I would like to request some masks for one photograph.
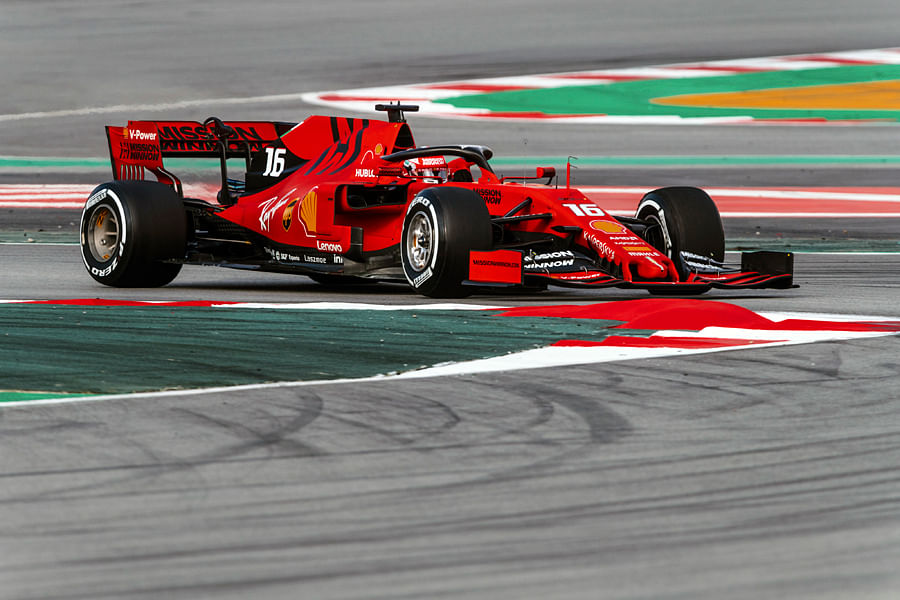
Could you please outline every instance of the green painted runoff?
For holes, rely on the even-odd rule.
[[[700,118],[749,116],[759,119],[799,119],[818,118],[833,120],[881,119],[892,121],[900,121],[900,110],[761,109],[662,105],[653,103],[653,99],[691,94],[704,94],[852,83],[900,79],[900,65],[876,65],[872,66],[848,66],[792,71],[772,71],[721,76],[627,81],[604,84],[475,94],[436,100],[460,108],[485,108],[495,112],[542,112],[548,114],[638,116],[658,116],[675,115],[685,118]]]
[[[22,392],[37,391],[54,394],[105,394],[288,381],[364,377],[412,370],[445,362],[472,360],[549,345],[561,339],[603,340],[613,322],[546,318],[507,318],[494,316],[491,311],[371,311],[199,308],[187,307],[83,307],[25,304],[0,305],[0,390],[16,390],[16,394],[5,393],[0,399],[20,401]]]

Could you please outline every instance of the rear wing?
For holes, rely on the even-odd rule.
[[[106,126],[114,180],[125,179],[140,180],[145,179],[146,170],[152,172],[160,182],[172,185],[181,196],[182,192],[181,181],[163,166],[163,157],[221,158],[224,175],[226,160],[230,158],[245,158],[248,167],[253,154],[278,141],[282,135],[293,127],[295,123],[247,121],[234,121],[224,122],[217,118],[211,118],[202,123],[191,121],[130,121],[126,127]]]

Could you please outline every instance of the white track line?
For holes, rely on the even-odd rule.
[[[213,98],[186,100],[165,103],[145,104],[127,104],[46,111],[12,114],[0,114],[0,122],[11,122],[36,119],[47,119],[135,112],[155,112],[190,108],[199,106],[216,105],[242,105],[258,103],[267,103],[297,101],[302,101],[303,93],[288,93],[237,98]]]

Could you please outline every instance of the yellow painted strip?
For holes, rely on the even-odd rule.
[[[679,106],[696,106],[720,108],[773,109],[787,109],[870,110],[900,110],[900,80],[887,80],[870,82],[824,85],[704,94],[694,94],[655,98],[651,101],[655,104]]]

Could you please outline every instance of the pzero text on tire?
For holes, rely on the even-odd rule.
[[[469,294],[469,289],[461,283],[468,277],[468,258],[470,250],[486,250],[490,248],[492,238],[490,216],[482,198],[472,190],[452,187],[441,187],[424,189],[409,203],[403,225],[401,243],[401,257],[404,274],[409,284],[421,294],[433,297],[462,297]]]
[[[673,260],[682,281],[692,272],[687,257],[692,255],[721,262],[724,258],[725,247],[723,226],[717,207],[705,191],[690,187],[666,187],[649,192],[641,199],[635,216],[651,225],[643,236],[650,244]]]
[[[83,210],[80,228],[82,258],[89,273],[97,282],[116,287],[157,287],[171,282],[181,269],[181,264],[164,261],[184,258],[186,248],[187,222],[183,202],[171,187],[160,183],[149,181],[118,181],[99,185],[90,195]]]

